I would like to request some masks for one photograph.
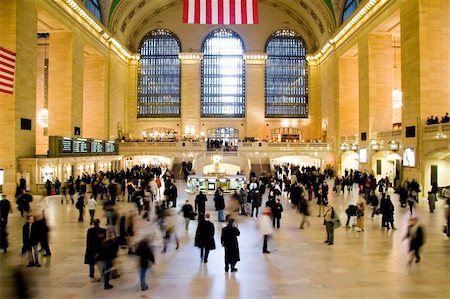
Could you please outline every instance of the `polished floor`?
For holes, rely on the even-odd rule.
[[[224,273],[223,250],[220,244],[220,231],[223,223],[217,222],[217,215],[213,210],[213,203],[211,195],[207,204],[215,224],[217,249],[211,252],[208,264],[200,263],[199,250],[194,245],[196,222],[191,222],[188,232],[184,230],[182,216],[178,215],[178,231],[181,247],[175,251],[175,242],[171,243],[166,254],[160,254],[162,247],[161,235],[155,225],[139,218],[135,219],[139,236],[149,234],[157,237],[153,243],[156,255],[156,264],[148,274],[149,290],[140,291],[138,270],[135,256],[127,254],[127,249],[121,249],[117,261],[121,276],[111,281],[114,286],[112,290],[103,290],[103,283],[91,280],[88,276],[88,268],[84,261],[86,231],[89,227],[88,221],[77,222],[78,212],[73,205],[62,204],[56,196],[50,198],[46,210],[47,221],[51,228],[50,237],[51,257],[40,257],[42,268],[26,268],[27,258],[20,256],[23,220],[15,209],[9,220],[9,247],[6,253],[0,252],[0,298],[15,298],[16,283],[13,274],[20,270],[25,276],[32,298],[60,299],[85,298],[301,298],[450,298],[450,240],[441,232],[444,221],[444,200],[439,200],[435,213],[429,213],[426,200],[422,199],[414,212],[421,220],[426,230],[426,242],[423,248],[421,263],[408,266],[407,241],[403,240],[410,211],[401,207],[394,193],[395,217],[398,230],[382,230],[380,226],[381,216],[370,219],[370,207],[367,208],[364,233],[342,227],[335,231],[335,244],[329,247],[324,243],[325,229],[322,218],[317,217],[317,208],[313,202],[311,206],[310,226],[299,230],[300,217],[285,200],[280,230],[275,233],[269,245],[270,254],[262,254],[262,239],[257,229],[257,219],[239,215],[241,261],[237,265],[238,273]],[[344,225],[346,220],[344,211],[349,203],[355,203],[358,195],[352,192],[341,197],[332,197],[331,202],[338,210]],[[193,201],[193,196],[183,192],[184,184],[177,181],[180,206],[186,198]],[[124,213],[135,209],[134,205],[120,201],[116,207]],[[39,214],[40,208],[39,198],[35,197],[32,213]],[[102,209],[98,207],[96,212],[104,227],[105,221]]]

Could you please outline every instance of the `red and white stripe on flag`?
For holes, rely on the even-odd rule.
[[[17,54],[2,47],[0,47],[0,92],[12,94],[13,93],[15,68],[16,56]]]
[[[258,4],[257,0],[183,0],[183,23],[198,24],[258,24]]]

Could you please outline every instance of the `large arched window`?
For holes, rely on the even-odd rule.
[[[346,0],[344,6],[342,17],[342,23],[344,23],[352,14],[356,9],[358,5],[358,0]]]
[[[100,5],[98,0],[85,0],[85,5],[88,10],[101,22],[102,22],[102,17]]]
[[[201,66],[201,117],[245,117],[245,72],[243,55],[244,51],[243,43],[240,37],[234,32],[228,29],[220,29],[212,32],[206,37],[202,45],[203,58]]]
[[[180,61],[178,55],[180,51],[180,43],[177,37],[169,31],[162,29],[157,29],[148,34],[144,39],[139,50],[141,58],[139,62],[138,101],[138,117],[142,118],[151,117],[180,117]]]
[[[266,50],[268,57],[266,61],[265,74],[265,117],[270,118],[289,117],[304,118],[308,118],[308,84],[306,55],[307,51],[304,42],[298,34],[290,30],[280,30],[271,35],[266,45]]]

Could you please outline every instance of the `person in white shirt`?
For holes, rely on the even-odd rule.
[[[87,207],[91,218],[90,219],[90,225],[93,225],[94,221],[94,216],[97,203],[92,194],[89,200],[88,199]]]

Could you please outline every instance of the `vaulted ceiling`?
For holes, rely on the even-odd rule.
[[[119,40],[132,50],[136,50],[142,38],[151,30],[157,27],[164,27],[168,21],[172,24],[177,23],[181,26],[181,15],[183,0],[100,0],[104,22]],[[259,0],[260,20],[260,26],[265,21],[271,21],[271,15],[277,16],[277,21],[283,23],[285,27],[300,28],[302,35],[309,47],[310,51],[315,51],[330,38],[340,24],[342,9],[345,0]]]

